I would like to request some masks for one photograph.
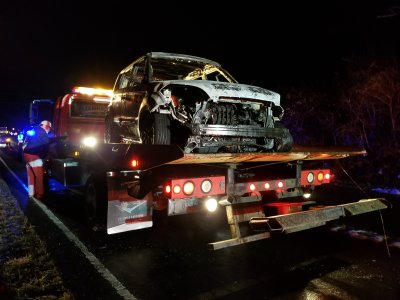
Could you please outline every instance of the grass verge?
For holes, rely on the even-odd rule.
[[[15,198],[11,193],[7,185],[1,177],[0,179],[0,299],[8,300],[15,299],[57,299],[70,300],[74,299],[73,294],[65,287],[61,276],[46,248],[45,244],[36,233],[33,226],[29,222],[21,210]]]

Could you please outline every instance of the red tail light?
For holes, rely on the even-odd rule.
[[[184,183],[183,188],[183,192],[184,194],[189,196],[189,195],[193,194],[195,187],[193,182],[192,181],[188,181]]]
[[[171,195],[171,185],[170,184],[166,184],[164,187],[164,192],[169,195],[170,193]]]
[[[217,177],[197,178],[177,179],[171,180],[171,183],[164,185],[164,191],[171,199],[175,199],[191,197],[204,197],[210,195],[214,195],[225,194],[225,176],[215,176]]]
[[[179,194],[181,191],[181,187],[178,185],[174,185],[173,188],[173,193],[175,194]]]
[[[134,168],[138,168],[139,166],[139,161],[135,159],[131,160],[131,166]]]

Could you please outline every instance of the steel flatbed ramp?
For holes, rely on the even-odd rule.
[[[236,228],[232,231],[237,235],[229,239],[208,244],[208,249],[215,250],[273,237],[273,233],[278,234],[288,234],[326,225],[330,221],[336,220],[342,218],[385,209],[388,207],[383,198],[374,198],[372,199],[364,199],[354,202],[340,205],[323,207],[295,213],[257,218],[250,218],[249,223],[250,227],[259,231],[264,231],[251,235],[245,236],[241,236],[239,226],[235,223]]]

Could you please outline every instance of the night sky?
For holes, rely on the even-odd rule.
[[[156,51],[180,53],[205,57],[219,62],[240,82],[261,86],[275,91],[280,86],[327,80],[336,72],[338,65],[348,55],[361,55],[377,45],[390,44],[400,38],[400,28],[393,26],[396,13],[400,13],[398,1],[359,1],[329,0],[312,3],[308,1],[187,1],[107,1],[106,5],[98,1],[40,1],[3,1],[0,12],[0,126],[18,126],[26,116],[26,103],[34,99],[53,99],[70,91],[73,86],[79,85],[112,88],[118,72],[145,52]]]

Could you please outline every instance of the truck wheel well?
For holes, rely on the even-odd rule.
[[[87,224],[93,229],[101,228],[105,227],[107,207],[107,188],[105,176],[91,176],[87,181],[85,188],[84,202],[85,216]]]

